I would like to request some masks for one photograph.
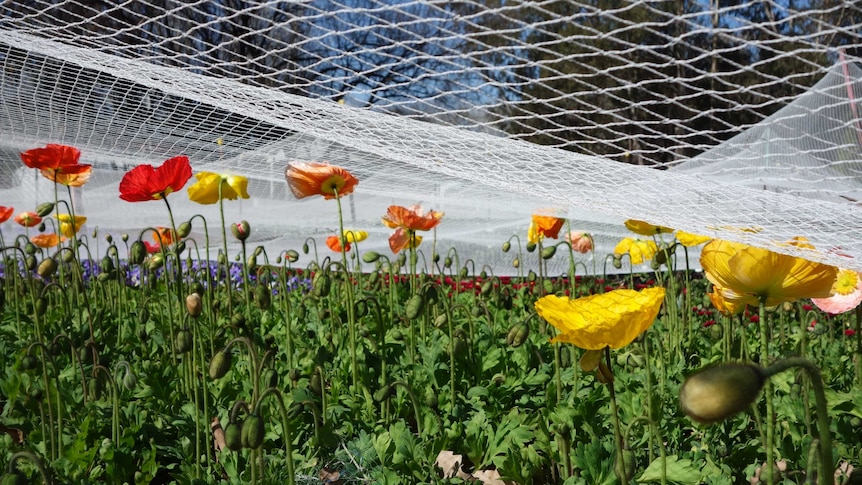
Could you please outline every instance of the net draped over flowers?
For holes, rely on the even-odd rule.
[[[560,331],[559,335],[551,339],[551,343],[562,342],[569,343],[586,350],[600,350],[606,347],[617,349],[629,344],[639,335],[651,326],[657,316],[666,292],[662,286],[640,290],[621,289],[580,298],[574,300],[554,295],[545,296],[536,301],[535,306],[537,313]]]
[[[654,225],[643,221],[630,219],[623,222],[628,230],[637,234],[645,236],[650,236],[667,233],[671,233],[675,230],[669,227]]]

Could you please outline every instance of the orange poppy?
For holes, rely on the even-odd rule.
[[[34,236],[30,239],[33,244],[41,248],[45,249],[55,247],[65,238],[61,239],[57,234],[40,234]]]
[[[528,241],[532,243],[537,243],[546,237],[556,239],[565,221],[565,219],[550,216],[534,215],[532,217],[531,224],[528,231]]]
[[[340,167],[316,162],[296,162],[289,165],[285,172],[285,178],[292,193],[298,199],[316,195],[323,196],[326,200],[351,194],[359,181],[352,174],[345,169]]]
[[[406,248],[416,248],[422,243],[422,237],[415,234],[415,231],[410,231],[398,227],[389,239],[390,249],[396,254],[405,249]]]
[[[28,211],[19,214],[14,218],[15,222],[25,227],[33,227],[41,223],[42,219],[37,213]]]
[[[169,228],[165,227],[157,227],[155,232],[153,232],[153,240],[157,243],[162,246],[167,246],[173,243],[175,239],[173,230]]]
[[[38,169],[44,177],[57,183],[70,186],[80,186],[87,182],[92,169],[92,165],[79,163],[81,153],[76,147],[56,144],[49,144],[42,148],[32,149],[19,154],[26,167]]]
[[[342,238],[338,236],[335,235],[327,237],[326,241],[326,245],[334,252],[341,253],[342,251],[347,252],[351,250],[351,244],[345,240],[345,244],[342,249]]]
[[[409,208],[393,205],[388,208],[387,213],[382,220],[387,227],[395,229],[400,228],[414,231],[418,230],[427,231],[437,226],[445,213],[431,210],[425,214],[421,214],[421,208],[418,204]]]
[[[14,211],[14,207],[10,207],[0,206],[0,223],[4,222],[9,219],[12,215]]]

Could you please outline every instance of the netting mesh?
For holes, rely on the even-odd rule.
[[[13,2],[0,4],[0,203],[24,210],[53,197],[53,184],[21,165],[18,152],[49,143],[73,144],[83,151],[83,163],[94,163],[94,178],[74,195],[77,211],[88,216],[88,227],[115,234],[167,223],[162,203],[126,203],[118,199],[118,181],[130,167],[187,154],[194,169],[248,175],[252,199],[227,203],[228,221],[250,220],[254,243],[264,245],[270,255],[299,247],[309,236],[319,242],[337,228],[336,207],[330,200],[293,200],[284,182],[283,169],[291,160],[323,160],[349,168],[361,181],[345,205],[345,225],[371,232],[361,248],[387,252],[388,229],[379,222],[388,205],[420,204],[447,213],[436,234],[439,253],[455,246],[460,254],[503,273],[511,270],[512,254],[502,254],[500,244],[516,233],[524,240],[531,212],[552,212],[569,218],[571,226],[595,234],[598,265],[625,231],[622,220],[633,218],[791,253],[802,250],[779,243],[805,235],[820,251],[803,251],[806,257],[862,270],[862,210],[858,207],[862,74],[854,62],[862,51],[862,8],[847,2],[661,2],[518,2],[366,1],[248,2],[227,1]],[[198,206],[177,195],[171,199],[180,220],[199,213],[217,225],[218,215],[214,206]],[[218,231],[212,231],[211,245],[219,245]]]

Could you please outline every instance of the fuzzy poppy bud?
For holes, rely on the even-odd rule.
[[[555,255],[556,251],[556,246],[548,246],[543,249],[541,253],[541,257],[546,260],[550,259]]]
[[[423,299],[421,295],[417,293],[411,296],[406,303],[405,308],[405,315],[407,318],[412,320],[417,318],[420,314],[423,309],[424,303]]]
[[[192,349],[193,345],[193,337],[191,332],[186,329],[182,329],[177,332],[175,339],[175,346],[176,352],[181,354],[188,352]]]
[[[142,241],[138,240],[133,242],[130,248],[129,263],[134,265],[138,265],[142,264],[146,257],[147,253],[146,247]]]
[[[297,262],[299,258],[299,253],[295,250],[290,250],[286,251],[285,255],[288,262],[293,263]]]
[[[244,220],[240,221],[242,222],[231,224],[231,232],[235,238],[241,241],[245,241],[250,235],[250,226],[248,222]]]
[[[224,428],[225,436],[225,441],[228,449],[232,451],[240,451],[242,448],[241,433],[242,435],[242,421],[230,423]]]
[[[316,273],[312,280],[312,287],[314,295],[318,297],[327,297],[331,289],[331,279],[327,274],[323,273]]]
[[[621,269],[622,267],[622,262],[621,258],[615,255],[613,258],[612,263],[613,267],[617,269]]]
[[[26,267],[28,271],[33,271],[37,268],[38,264],[38,261],[35,256],[31,255],[25,259],[25,267]]]
[[[100,270],[104,273],[108,273],[112,272],[115,268],[113,260],[110,257],[106,256],[100,260],[99,266]]]
[[[216,353],[211,360],[209,368],[209,377],[214,380],[220,379],[226,375],[230,368],[232,363],[232,355],[227,351],[223,349]]]
[[[154,271],[160,268],[164,265],[165,259],[163,255],[158,253],[152,256],[149,260],[147,265],[150,270]]]
[[[258,306],[262,310],[267,310],[271,305],[271,297],[272,291],[267,285],[260,284],[255,287],[254,294],[255,300]]]
[[[368,263],[373,263],[379,260],[380,256],[380,254],[374,251],[368,251],[363,254],[362,258],[363,262]]]
[[[135,375],[131,372],[127,371],[124,376],[122,381],[123,385],[126,389],[130,391],[134,390],[137,384],[137,379]]]
[[[510,250],[511,246],[511,242],[507,241],[503,243],[502,247],[502,251],[505,253],[506,253]]]
[[[766,378],[761,368],[751,364],[732,363],[705,368],[691,375],[684,382],[680,390],[680,403],[683,410],[691,419],[703,424],[710,424],[724,420],[748,408],[757,398],[765,382]]]
[[[202,310],[202,300],[200,294],[193,292],[186,297],[186,308],[189,315],[193,317],[197,317],[201,314]]]
[[[537,244],[534,242],[529,242],[526,246],[526,250],[531,253],[535,251],[537,247]]]
[[[121,233],[121,239],[124,243],[128,241],[129,240],[129,236],[127,233],[123,233],[122,235]]]
[[[188,237],[192,230],[192,224],[188,221],[187,221],[180,224],[177,228],[177,236],[180,238],[184,238]]]
[[[53,275],[56,270],[58,266],[57,262],[52,258],[45,258],[39,265],[37,269],[37,274],[43,278],[47,278]]]
[[[480,293],[482,296],[486,296],[490,294],[493,289],[493,280],[489,280],[484,282],[480,288]]]
[[[393,390],[391,385],[385,385],[376,391],[372,396],[375,402],[382,402],[391,396]]]
[[[529,335],[530,329],[526,323],[521,322],[514,325],[508,331],[506,339],[507,345],[516,348],[522,345],[526,340]]]
[[[36,207],[35,212],[41,217],[45,217],[51,213],[54,209],[54,203],[50,202],[45,202],[40,204]]]

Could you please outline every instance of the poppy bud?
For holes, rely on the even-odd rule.
[[[440,254],[435,252],[432,257],[432,261],[435,263],[439,263],[440,259]]]
[[[403,252],[398,255],[398,256],[396,260],[397,264],[401,266],[402,268],[406,263],[406,254]]]
[[[514,268],[519,268],[520,264],[520,259],[516,257],[515,259],[514,257],[512,264]]]
[[[260,309],[265,310],[269,308],[271,304],[271,289],[265,285],[260,284],[254,289],[255,300],[257,304]]]
[[[511,242],[507,241],[503,243],[502,247],[502,251],[505,253],[506,253],[510,250],[511,246]]]
[[[555,255],[556,251],[556,246],[548,246],[543,249],[541,253],[541,257],[546,260],[550,259]]]
[[[164,265],[165,259],[162,254],[157,253],[152,256],[149,260],[147,265],[150,270],[154,271],[160,268]]]
[[[437,393],[435,392],[433,388],[429,387],[426,391],[425,396],[425,401],[426,405],[431,409],[437,409],[439,405],[439,401]]]
[[[424,302],[420,294],[416,294],[412,295],[405,305],[405,315],[407,318],[412,320],[417,318],[422,311]]]
[[[483,283],[480,289],[480,293],[482,296],[486,296],[492,292],[493,288],[493,282],[492,280],[488,280]]]
[[[325,297],[329,294],[331,287],[331,280],[327,274],[323,273],[316,273],[312,280],[312,288],[315,296],[321,297]]]
[[[250,233],[250,226],[247,221],[243,220],[242,222],[231,224],[231,232],[235,238],[241,241],[245,241],[249,237]]]
[[[392,395],[392,386],[386,385],[376,391],[372,396],[375,402],[382,402],[388,398]]]
[[[24,250],[25,254],[33,256],[38,250],[37,247],[33,244],[29,242],[27,242],[24,247]]]
[[[187,352],[191,350],[193,345],[193,338],[192,334],[189,330],[183,329],[177,332],[175,339],[175,346],[176,352],[181,354]]]
[[[446,313],[441,313],[434,319],[434,324],[436,328],[441,329],[448,324],[448,317]]]
[[[188,314],[193,317],[197,317],[201,314],[202,310],[202,300],[200,294],[195,292],[190,294],[186,297],[186,306]]]
[[[537,274],[532,270],[530,270],[527,278],[530,283],[535,282],[537,278]]]
[[[39,265],[37,269],[37,274],[43,278],[47,278],[53,275],[56,270],[58,266],[57,262],[52,258],[45,258]]]
[[[222,379],[230,369],[232,361],[232,356],[228,351],[220,350],[215,354],[211,360],[209,368],[209,375],[212,380]]]
[[[299,258],[299,253],[296,251],[291,249],[291,250],[286,251],[285,255],[288,262],[293,263],[297,262]]]
[[[100,270],[104,273],[110,273],[115,269],[113,260],[110,257],[106,256],[101,259],[99,264]]]
[[[368,263],[373,263],[379,260],[380,256],[380,254],[374,251],[368,251],[363,254],[362,258],[363,262]]]
[[[240,451],[242,448],[241,433],[242,435],[242,421],[230,423],[224,428],[225,436],[225,441],[228,449],[232,451]]]
[[[180,224],[177,228],[177,237],[182,238],[188,237],[191,232],[192,228],[191,222],[187,221]]]
[[[127,371],[124,376],[122,381],[123,385],[127,390],[131,391],[135,389],[137,383],[137,379],[135,375],[131,372]]]
[[[36,207],[35,211],[40,217],[44,217],[50,214],[54,209],[54,203],[50,202],[47,202],[40,204]]]
[[[537,247],[537,244],[534,242],[529,242],[526,246],[526,250],[531,253],[534,252]]]
[[[514,325],[508,331],[506,339],[507,345],[516,348],[522,345],[526,340],[529,335],[530,329],[526,323],[521,322]]]
[[[304,243],[302,247],[303,253],[307,255],[309,252],[309,246],[307,242],[305,243]]]
[[[147,253],[146,247],[142,241],[138,240],[133,242],[130,248],[129,263],[134,265],[138,265],[142,264],[146,257]]]
[[[748,408],[757,398],[766,378],[761,368],[751,364],[731,363],[706,368],[691,375],[685,380],[680,390],[680,403],[683,410],[691,419],[703,424],[710,424],[724,420]]]
[[[112,244],[113,240],[113,236],[111,234],[107,234],[105,237],[105,239],[108,244]]]
[[[623,268],[622,267],[622,262],[621,258],[615,255],[614,256],[612,262],[614,268],[619,269]]]
[[[121,236],[121,239],[124,243],[128,241],[129,240],[129,236],[127,233],[123,233]]]
[[[453,260],[452,262],[452,258],[448,257],[447,256],[444,260],[444,268],[448,269],[449,268],[451,267]]]

